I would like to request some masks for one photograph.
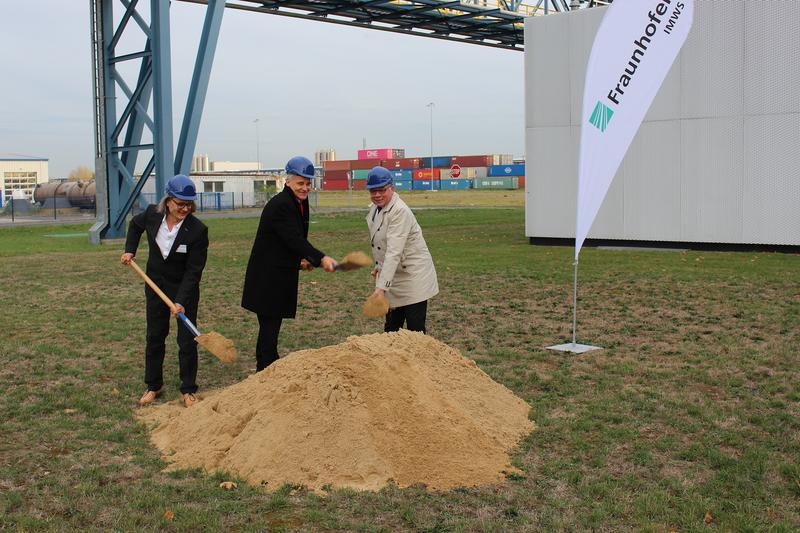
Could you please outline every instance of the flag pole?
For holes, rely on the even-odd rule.
[[[577,313],[577,286],[578,264],[578,258],[574,262],[574,272],[573,295],[573,311],[572,334],[572,344],[575,345],[576,343],[576,335]]]
[[[572,342],[545,347],[548,349],[558,351],[574,353],[582,353],[603,348],[596,346],[577,343],[576,335],[577,327],[577,289],[578,267],[579,262],[577,254],[573,264],[573,303],[572,330]]]

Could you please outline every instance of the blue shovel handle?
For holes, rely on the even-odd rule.
[[[186,317],[184,313],[178,313],[178,317],[188,329],[192,332],[195,337],[199,337],[200,333],[194,324]]]

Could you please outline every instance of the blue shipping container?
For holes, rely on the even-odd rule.
[[[433,158],[433,167],[436,168],[447,167],[447,168],[451,167],[452,157],[448,156],[437,156]],[[420,168],[426,169],[431,167],[431,157],[425,157],[420,159]]]
[[[412,190],[412,179],[406,180],[394,180],[393,183],[395,190],[403,190],[405,191]]]
[[[440,180],[413,180],[413,190],[440,190]]]
[[[525,176],[525,165],[511,164],[513,165],[496,165],[488,167],[488,177],[502,177]]]
[[[440,182],[440,188],[443,190],[470,189],[472,186],[472,180],[466,179],[442,179]]]
[[[413,180],[413,170],[407,169],[403,169],[399,170],[390,170],[393,180],[397,181],[398,180]]]

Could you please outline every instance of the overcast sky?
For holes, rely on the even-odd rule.
[[[315,150],[332,146],[340,159],[355,158],[364,137],[369,148],[405,148],[408,156],[424,156],[430,153],[430,114],[426,104],[433,101],[434,153],[443,155],[458,154],[510,153],[521,157],[524,151],[523,53],[518,52],[226,9],[195,153],[207,153],[211,160],[256,161],[257,117],[261,165],[281,167],[290,156],[302,154],[312,158]],[[5,24],[0,36],[0,63],[3,75],[0,91],[0,154],[22,154],[49,158],[51,177],[63,176],[79,165],[93,166],[93,118],[89,13],[89,0],[38,0],[30,2],[0,2],[0,18]],[[171,12],[174,110],[176,142],[205,10],[204,6],[173,1]],[[136,32],[126,33],[128,52],[138,47]]]

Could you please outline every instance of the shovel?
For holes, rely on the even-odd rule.
[[[341,262],[337,263],[335,270],[338,271],[349,271],[372,265],[372,260],[366,253],[359,251],[351,252],[344,256]]]
[[[223,363],[230,363],[236,360],[237,356],[237,352],[233,342],[216,332],[212,332],[205,334],[201,334],[194,324],[186,317],[184,313],[178,313],[177,316],[181,321],[194,336],[194,340],[209,351]],[[147,284],[164,302],[171,310],[175,311],[175,305],[171,300],[147,275],[136,263],[135,261],[131,260],[130,266],[138,273]]]

